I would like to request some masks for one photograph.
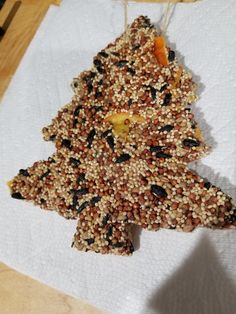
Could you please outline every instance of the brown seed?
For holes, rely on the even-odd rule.
[[[119,201],[121,198],[121,194],[120,193],[116,193],[114,197],[115,199]]]
[[[152,226],[153,229],[155,230],[159,229],[159,224],[157,223],[153,223]]]
[[[183,193],[183,189],[181,188],[177,188],[176,191],[178,194],[182,194]]]
[[[145,200],[143,195],[139,195],[138,200],[140,204],[142,204],[146,201]]]
[[[174,211],[175,210],[178,208],[179,204],[175,202],[174,201],[171,205],[171,207]]]
[[[192,221],[193,222],[191,218],[187,218],[186,223],[188,225],[192,225]]]
[[[181,207],[182,209],[187,210],[189,209],[189,205],[187,204],[182,204]]]
[[[192,193],[190,193],[189,198],[193,201],[195,201],[196,197],[196,195]]]
[[[186,232],[190,232],[194,229],[194,225],[187,225],[183,227],[183,231]]]
[[[200,218],[193,218],[193,222],[194,226],[196,226],[200,224],[201,222]]]

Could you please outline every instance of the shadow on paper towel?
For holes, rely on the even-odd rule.
[[[188,259],[184,263],[165,284],[154,293],[147,305],[148,309],[145,313],[154,314],[220,314],[230,314],[235,313],[236,303],[236,286],[230,278],[220,261],[219,255],[215,250],[213,245],[205,234],[200,240],[199,244]]]
[[[142,228],[140,226],[136,225],[132,225],[132,227],[131,231],[133,240],[132,242],[134,246],[135,251],[139,249],[140,247],[140,239],[142,231]]]

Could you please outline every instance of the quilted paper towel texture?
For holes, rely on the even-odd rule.
[[[32,164],[34,160],[47,158],[54,150],[53,145],[42,140],[41,128],[49,123],[60,107],[70,100],[72,93],[69,85],[73,77],[83,70],[90,67],[93,55],[120,34],[123,30],[122,5],[116,1],[106,0],[87,1],[77,0],[64,0],[60,8],[51,8],[31,44],[0,106],[0,140],[1,160],[0,213],[0,259],[21,271],[65,292],[84,299],[112,313],[174,313],[203,313],[232,313],[235,307],[236,259],[235,243],[236,237],[235,231],[220,231],[198,230],[190,234],[177,233],[173,231],[146,232],[137,230],[137,240],[135,245],[141,247],[131,258],[80,253],[70,249],[69,245],[77,222],[66,221],[55,214],[42,211],[34,206],[11,199],[5,183],[21,168]],[[204,1],[191,5],[177,5],[168,32],[169,43],[178,52],[177,56],[196,75],[195,80],[200,83],[201,98],[194,106],[196,118],[204,132],[206,141],[212,145],[213,149],[210,155],[193,166],[200,175],[207,177],[236,200],[235,128],[234,123],[236,117],[235,102],[236,104],[235,81],[236,66],[234,59],[236,48],[235,33],[236,25],[236,3],[230,0],[222,6],[222,1]],[[129,4],[129,22],[140,14],[147,15],[154,21],[159,21],[162,11],[162,6],[153,5]],[[185,296],[186,303],[179,302]]]

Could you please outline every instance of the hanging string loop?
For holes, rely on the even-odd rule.
[[[173,3],[173,0],[169,0],[165,10],[163,16],[161,20],[161,24],[160,26],[161,30],[161,34],[164,36],[166,35],[167,31],[170,21],[173,11],[174,7],[176,4],[177,3]],[[123,4],[124,12],[124,29],[126,32],[128,25],[128,4],[129,0],[122,0]]]

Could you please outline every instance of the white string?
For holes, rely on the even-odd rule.
[[[170,22],[171,17],[173,10],[175,4],[174,4],[169,1],[166,7],[163,17],[163,22],[161,24],[161,31],[163,35],[166,35],[167,29]]]
[[[123,0],[124,14],[124,29],[126,32],[128,25],[128,0]]]
[[[161,24],[161,32],[164,36],[166,34],[168,26],[170,22],[171,17],[175,3],[172,3],[172,1],[168,1],[168,3],[166,7],[165,12],[164,12]],[[128,25],[128,2],[131,0],[123,0],[124,16],[124,31],[126,32]]]

